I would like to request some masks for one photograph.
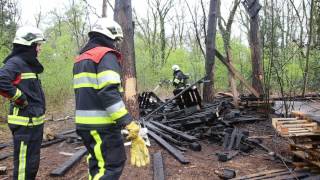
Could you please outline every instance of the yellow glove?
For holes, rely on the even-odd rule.
[[[142,138],[139,134],[140,127],[139,126],[136,122],[132,121],[129,125],[126,126],[126,128],[129,132],[129,134],[127,137],[127,139],[132,141],[131,144],[131,151],[130,149],[131,155],[131,164],[138,167],[145,166],[150,163],[149,151],[148,150],[143,139]]]

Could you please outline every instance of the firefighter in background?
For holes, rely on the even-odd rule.
[[[181,71],[179,66],[178,65],[174,65],[172,66],[173,74],[173,78],[172,82],[176,89],[180,88],[184,88],[185,87],[187,83],[187,79],[188,79],[190,78]]]
[[[180,109],[182,109],[198,105],[200,109],[202,106],[202,102],[201,97],[198,91],[196,86],[194,86],[192,87],[184,93],[181,96],[177,97],[176,102]],[[187,83],[187,81],[189,78],[188,76],[183,73],[178,65],[174,65],[172,66],[173,74],[173,78],[172,82],[175,88],[175,89],[173,92],[174,95],[177,95],[187,87],[191,85]]]
[[[131,164],[140,167],[149,164],[149,153],[144,141],[139,134],[140,127],[138,123],[134,121],[128,112],[122,99],[121,92],[123,91],[121,85],[121,63],[126,63],[121,61],[121,55],[116,49],[115,44],[122,40],[123,36],[122,30],[119,24],[111,19],[105,18],[99,18],[89,33],[89,40],[85,46],[80,52],[80,55],[76,58],[73,71],[74,79],[74,85],[76,104],[76,111],[75,120],[77,133],[81,138],[89,153],[88,159],[89,167],[89,178],[105,180],[114,179],[119,179],[125,164],[126,157],[124,144],[121,133],[121,128],[125,128],[129,131],[128,139],[132,141],[131,148]]]
[[[40,51],[41,42],[45,40],[42,31],[33,27],[22,27],[17,30],[13,43],[13,48],[11,54],[6,57],[4,61],[4,65],[0,70],[0,94],[11,100],[8,118],[8,124],[13,136],[14,150],[14,160],[13,179],[18,180],[34,180],[38,171],[40,159],[40,151],[43,135],[43,128],[45,109],[45,98],[38,75],[42,73],[44,69],[37,57]]]

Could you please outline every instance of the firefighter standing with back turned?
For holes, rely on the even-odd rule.
[[[0,94],[5,97],[9,98],[11,102],[8,118],[8,124],[13,136],[14,150],[14,159],[13,180],[34,180],[38,171],[40,159],[40,150],[43,134],[43,128],[45,109],[45,99],[40,80],[38,78],[38,74],[42,73],[44,69],[37,58],[40,50],[40,43],[45,40],[42,31],[33,27],[22,27],[17,30],[13,43],[13,49],[11,53],[4,61],[4,65],[0,70]]]
[[[89,179],[111,180],[115,179],[119,179],[125,164],[126,157],[123,139],[122,140],[121,129],[125,127],[129,133],[127,138],[132,141],[131,148],[131,164],[139,167],[149,164],[149,153],[144,141],[139,134],[140,127],[137,122],[133,121],[126,108],[122,99],[121,92],[123,91],[121,85],[121,70],[120,63],[126,63],[121,61],[121,54],[115,49],[115,44],[123,38],[123,34],[120,25],[111,19],[104,18],[100,18],[95,24],[92,29],[88,34],[90,39],[83,49],[80,51],[80,55],[76,59],[73,70],[74,78],[74,86],[76,102],[76,118],[75,118],[77,133],[82,139],[89,153],[88,159],[89,167]]]

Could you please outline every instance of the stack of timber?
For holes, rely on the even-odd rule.
[[[297,117],[291,118],[272,118],[272,125],[281,136],[290,138],[290,148],[291,152],[294,156],[294,160],[295,160],[294,164],[300,167],[302,162],[307,163],[312,166],[316,166],[316,167],[320,168],[320,124],[313,119],[314,115],[296,111],[291,114]]]
[[[317,122],[315,122],[311,120],[306,119],[290,118],[272,118],[272,124],[273,126],[280,135],[284,137],[303,136],[320,136],[320,127]]]

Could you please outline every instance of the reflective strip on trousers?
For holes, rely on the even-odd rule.
[[[16,100],[20,97],[21,97],[22,93],[17,87],[15,95],[11,98],[14,102]]]
[[[37,77],[38,76],[34,73],[22,73],[21,75],[21,79],[36,79]]]
[[[15,107],[13,109],[13,115],[16,116],[17,116],[19,112],[19,108]]]
[[[121,118],[122,117],[128,113],[128,112],[125,107],[123,107],[117,110],[117,111],[110,114],[107,114],[107,111],[89,110],[76,110],[76,123],[81,124],[115,124],[117,119]]]
[[[108,70],[109,71],[104,71],[98,74],[93,73],[89,73],[85,72],[74,75],[74,89],[86,87],[88,87],[96,89],[101,89],[109,85],[114,84],[120,84],[121,82],[120,75],[114,71]]]
[[[18,176],[18,180],[25,180],[26,168],[26,162],[27,156],[26,158],[27,150],[27,145],[24,145],[24,141],[21,141],[20,145],[19,158],[19,163]]]
[[[13,124],[25,126],[30,126],[39,125],[44,123],[44,116],[31,118],[31,122],[30,123],[30,118],[28,117],[13,115],[8,115],[8,122],[9,124]]]
[[[98,166],[99,170],[97,174],[93,177],[93,180],[98,180],[104,175],[105,171],[105,163],[104,159],[102,155],[102,141],[97,131],[95,130],[91,131],[90,132],[90,133],[94,139],[96,143],[95,142],[94,151],[94,155],[96,159],[98,162]]]

